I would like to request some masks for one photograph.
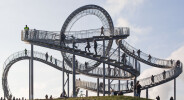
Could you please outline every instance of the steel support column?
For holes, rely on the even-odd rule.
[[[118,62],[122,61],[119,59],[121,59],[120,54],[120,41],[117,42],[119,42],[118,47]],[[120,91],[120,80],[118,80],[118,91]]]
[[[103,96],[105,96],[105,63],[103,61]],[[105,57],[105,40],[103,40],[103,57]]]
[[[68,81],[68,98],[69,96],[69,73],[67,73]]]
[[[176,77],[174,80],[174,100],[176,100]]]
[[[33,44],[31,44],[31,58],[29,62],[29,100],[33,100],[34,99],[33,96],[33,90],[34,92],[33,88],[34,84],[33,86]]]
[[[146,90],[146,99],[148,99],[148,87]]]
[[[75,80],[76,79],[75,76],[76,72],[75,74],[75,54],[73,54],[73,64],[72,62],[73,70],[73,97],[76,97],[76,93]]]
[[[137,77],[135,76],[134,82],[134,86],[135,86],[137,81]],[[134,87],[134,96],[136,96],[136,91]]]
[[[110,79],[108,79],[108,94],[110,97]],[[109,77],[110,75],[110,70],[109,72],[110,68],[110,65],[108,65]]]
[[[97,96],[99,96],[99,78],[97,78]]]
[[[64,73],[65,69],[64,60],[64,56],[63,59],[63,71],[62,75],[63,83],[63,94],[65,90],[64,88],[65,88],[64,82],[65,80],[64,75],[65,71]]]

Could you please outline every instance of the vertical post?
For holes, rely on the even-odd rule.
[[[127,82],[127,90],[129,90],[128,85],[128,79]]]
[[[86,97],[88,97],[88,90],[86,90]]]
[[[105,63],[103,61],[103,96],[105,96]],[[105,57],[105,40],[103,38],[103,57]]]
[[[146,90],[146,99],[148,99],[148,87]]]
[[[97,78],[97,96],[99,96],[99,78]]]
[[[108,79],[108,96],[110,96],[110,79]],[[109,77],[110,75],[110,70],[109,72],[110,68],[110,65],[108,65]]]
[[[134,82],[134,86],[135,86],[137,81],[137,77],[135,76]],[[134,96],[136,96],[136,91],[134,87]]]
[[[63,94],[65,89],[64,88],[65,87],[64,84],[65,81],[64,76],[65,71],[64,73],[65,70],[64,59],[64,58],[63,56],[63,71],[62,76],[63,82]]]
[[[76,97],[76,91],[75,88],[76,90],[75,85],[75,54],[73,54],[73,97]]]
[[[68,98],[69,96],[69,73],[67,73],[68,81]]]
[[[33,100],[34,99],[33,96],[33,44],[31,44],[31,58],[29,64],[30,65],[29,68],[29,100]]]
[[[121,59],[120,56],[120,41],[117,42],[119,42],[118,47],[118,62],[122,61],[119,59]],[[120,80],[118,80],[118,91],[120,91]]]
[[[174,100],[176,100],[176,77],[174,80]]]

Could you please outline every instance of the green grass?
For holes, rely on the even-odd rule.
[[[150,99],[141,98],[126,96],[98,96],[100,97],[95,96],[93,97],[80,97],[74,98],[60,99],[54,99],[57,100],[152,100]]]

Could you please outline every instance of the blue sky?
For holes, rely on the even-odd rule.
[[[3,70],[3,64],[7,57],[16,52],[30,47],[31,46],[21,41],[21,37],[20,33],[23,28],[26,24],[31,28],[34,28],[42,30],[55,31],[60,31],[63,23],[68,16],[72,12],[79,7],[89,4],[95,4],[101,6],[107,10],[111,16],[114,22],[114,26],[129,27],[131,31],[130,35],[127,40],[133,47],[139,48],[146,53],[153,55],[155,57],[166,59],[166,58],[171,59],[178,59],[184,61],[183,53],[184,55],[184,19],[183,8],[184,0],[178,0],[177,1],[171,0],[106,0],[51,0],[10,0],[0,0],[0,35],[1,55],[0,60],[1,70]],[[35,62],[35,98],[44,98],[45,94],[53,95],[55,97],[59,96],[62,90],[62,73],[44,64],[38,63],[40,62]],[[9,72],[8,80],[10,88],[13,94],[19,97],[28,97],[28,61],[22,61],[17,63],[13,66]],[[95,28],[99,28],[101,24],[97,18],[89,16],[83,18],[74,25],[75,29],[79,29],[84,28],[88,29]],[[155,93],[155,90],[162,89],[161,98],[168,99],[172,94],[172,83],[168,83],[156,88],[151,89]],[[180,100],[183,98],[182,92],[184,92],[183,84],[184,82],[184,78],[182,74],[177,82],[177,98]],[[62,58],[59,51],[44,48],[35,46],[35,51],[48,52],[57,58],[63,59]],[[153,67],[143,64],[141,69],[145,74],[144,70],[147,70],[148,73]],[[0,96],[4,95],[3,94],[2,87],[0,87]],[[170,89],[171,92],[163,91],[166,90],[164,86]],[[89,80],[85,76],[82,80]],[[149,96],[154,99],[154,94]],[[3,72],[0,71],[0,78]],[[156,95],[160,94],[159,91],[155,94]],[[96,81],[92,77],[91,80]],[[89,25],[85,24],[89,22]],[[61,77],[54,77],[56,76],[61,76]]]

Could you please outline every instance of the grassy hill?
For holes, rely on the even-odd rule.
[[[127,96],[103,96],[95,97],[97,96],[93,97],[82,97],[74,98],[60,99],[54,99],[57,100],[149,100],[147,99],[143,98],[139,98]],[[148,99],[150,100],[152,99]]]

